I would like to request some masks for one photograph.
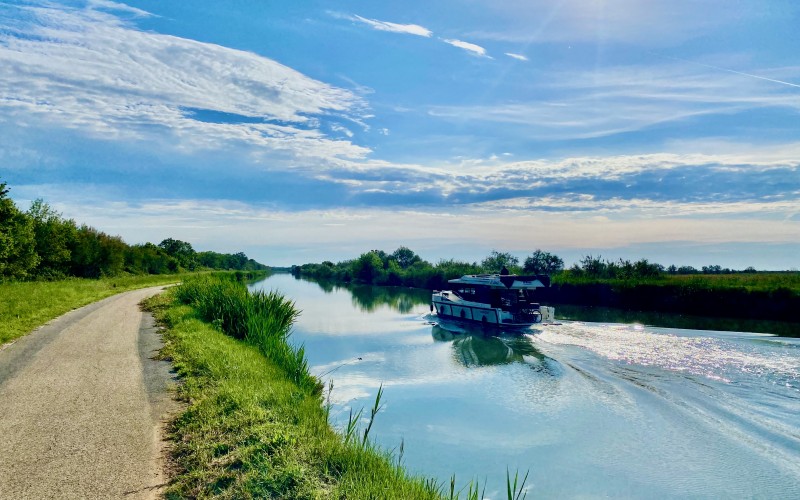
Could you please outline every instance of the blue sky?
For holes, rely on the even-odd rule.
[[[477,261],[496,248],[524,257],[537,248],[555,252],[569,263],[588,253],[609,258],[645,258],[666,264],[797,269],[800,265],[800,4],[794,0],[601,0],[386,2],[193,1],[185,2],[92,0],[63,2],[0,2],[0,175],[22,206],[40,196],[68,216],[135,243],[174,237],[192,242],[196,248],[229,252],[242,251],[262,262],[277,265],[350,258],[368,249],[409,246],[431,261],[452,257]]]

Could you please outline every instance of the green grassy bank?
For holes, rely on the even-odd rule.
[[[414,499],[441,498],[444,488],[430,480],[409,476],[393,457],[374,448],[367,438],[369,423],[358,429],[358,418],[353,418],[353,426],[339,435],[329,424],[322,389],[317,379],[309,374],[302,349],[292,348],[287,341],[292,323],[297,313],[292,303],[273,293],[248,293],[244,286],[225,279],[207,277],[192,280],[148,301],[147,305],[165,327],[163,355],[172,361],[182,381],[178,389],[179,397],[187,403],[186,409],[171,425],[175,473],[167,493],[167,498],[339,498],[343,499],[392,498]]]
[[[541,300],[547,302],[609,307],[629,310],[654,311],[705,316],[800,322],[800,273],[761,273],[726,275],[663,275],[647,279],[602,279],[571,276],[568,272],[554,276],[550,287],[540,291]]]
[[[166,275],[140,275],[98,279],[73,278],[55,281],[11,282],[0,282],[0,344],[8,342],[28,333],[37,327],[69,311],[123,291],[178,282],[182,280],[185,274],[170,274]]]

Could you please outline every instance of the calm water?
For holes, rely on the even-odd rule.
[[[327,288],[280,274],[253,286],[281,291],[303,310],[294,330],[293,341],[305,343],[312,372],[335,383],[332,395],[334,422],[345,423],[350,408],[371,407],[380,383],[385,387],[384,410],[379,413],[371,435],[388,450],[404,444],[403,462],[410,470],[447,481],[453,473],[460,485],[472,478],[488,481],[487,498],[504,498],[506,468],[529,471],[529,497],[641,498],[800,498],[800,339],[753,333],[705,331],[615,323],[565,321],[560,325],[543,326],[521,336],[487,336],[454,324],[438,324],[428,311],[430,293],[416,290],[361,287],[353,289]]]

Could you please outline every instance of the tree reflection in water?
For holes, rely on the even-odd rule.
[[[481,330],[465,325],[441,322],[432,326],[432,336],[437,341],[452,343],[454,360],[467,367],[472,367],[523,363],[528,365],[537,372],[541,372],[555,377],[560,373],[559,362],[543,354],[533,345],[529,336],[517,334],[513,335],[491,335]]]
[[[408,288],[379,286],[357,285],[346,288],[351,292],[354,305],[364,312],[373,312],[379,307],[384,305],[403,314],[411,313],[415,306],[429,304],[431,300],[431,293],[426,290]]]

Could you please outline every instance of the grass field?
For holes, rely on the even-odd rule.
[[[37,327],[69,311],[123,291],[178,282],[186,275],[177,275],[146,275],[99,279],[99,280],[77,278],[48,282],[10,282],[0,283],[0,345],[13,340],[28,333]]]

